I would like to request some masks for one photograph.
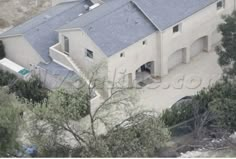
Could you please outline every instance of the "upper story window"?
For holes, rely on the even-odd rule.
[[[67,53],[69,53],[69,41],[68,37],[64,36],[64,51]]]
[[[219,0],[217,3],[217,10],[223,9],[225,5],[225,0]]]
[[[125,57],[125,53],[121,52],[123,53],[120,53],[120,57],[123,58],[121,57]]]
[[[180,25],[177,25],[173,27],[173,33],[177,33],[180,32]]]
[[[145,39],[142,43],[144,44],[142,45],[146,45],[147,43],[147,41]]]
[[[92,59],[93,59],[94,56],[93,51],[92,51],[88,49],[86,49],[86,56]]]

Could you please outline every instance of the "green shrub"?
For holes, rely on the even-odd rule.
[[[4,71],[0,70],[0,86],[9,86],[10,93],[14,93],[23,100],[29,100],[33,102],[33,103],[38,102],[42,102],[47,96],[48,90],[44,88],[42,82],[36,77],[31,78],[29,81],[25,81],[21,79],[18,79],[14,74]]]
[[[215,114],[218,118],[213,122],[221,123],[221,127],[222,126],[226,125],[226,127],[233,128],[235,128],[236,131],[236,118],[234,117],[236,113],[236,109],[233,107],[236,100],[236,81],[233,81],[229,82],[225,81],[223,82],[218,82],[214,85],[213,86],[208,88],[209,89],[204,89],[194,96],[193,97],[192,101],[173,106],[172,108],[166,110],[162,113],[161,118],[165,124],[169,127],[194,118],[194,111],[196,111],[197,110],[199,115],[200,115],[209,110],[211,114]]]
[[[15,93],[16,95],[24,100],[25,99],[32,101],[34,103],[42,102],[46,97],[47,99],[47,92],[48,92],[44,87],[43,89],[42,82],[37,77],[33,77],[28,81],[21,80],[17,80],[12,86],[11,84],[10,91],[11,93]]]
[[[0,70],[0,78],[1,76],[0,81],[0,86],[6,86],[11,84],[14,83],[14,82],[17,78],[15,75],[5,71]]]
[[[236,100],[234,100],[226,98],[222,98],[217,100],[216,100],[211,103],[210,106],[210,110],[215,116],[216,117],[215,122],[216,125],[221,128],[227,129],[233,132],[234,131],[236,130]]]
[[[178,105],[180,106],[175,106],[171,108],[164,111],[161,116],[161,120],[168,126],[170,127],[171,126],[175,125],[184,121],[186,121],[192,118],[193,116],[192,107],[190,103],[190,105],[185,103],[186,104]]]

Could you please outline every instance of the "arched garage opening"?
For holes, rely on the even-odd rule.
[[[196,40],[191,46],[190,52],[191,58],[193,58],[203,52],[207,51],[208,49],[208,36],[203,36],[205,37],[202,37]]]
[[[168,60],[168,69],[169,71],[173,69],[177,66],[183,63],[184,62],[184,58],[186,54],[186,48],[181,48],[183,49],[180,49],[176,51],[172,54],[171,55]]]
[[[146,62],[148,63],[144,64],[137,69],[136,72],[136,81],[139,82],[143,81],[149,78],[153,75],[154,75],[154,61],[150,61],[152,62]]]

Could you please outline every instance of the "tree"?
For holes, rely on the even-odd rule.
[[[217,46],[216,50],[219,56],[219,61],[218,59],[220,66],[222,66],[224,70],[225,75],[234,76],[236,75],[236,12],[235,10],[232,14],[232,15],[225,16],[223,17],[224,21],[224,23],[219,25],[218,30],[222,33],[223,37],[221,42],[221,46]]]
[[[0,88],[0,156],[5,157],[10,156],[14,156],[15,154],[15,149],[16,151],[19,147],[19,143],[17,140],[19,134],[19,130],[21,122],[21,119],[20,114],[22,111],[22,107],[20,103],[17,100],[15,96],[7,93],[7,91],[2,88]]]
[[[236,80],[226,81],[219,81],[212,86],[206,89],[201,90],[198,94],[192,97],[192,100],[173,107],[163,112],[161,118],[167,126],[171,126],[178,125],[187,121],[193,120],[193,125],[194,126],[190,125],[194,133],[195,137],[202,138],[205,134],[209,133],[213,133],[214,130],[210,128],[218,129],[214,134],[220,134],[223,129],[227,129],[231,131],[236,130],[235,114],[236,113],[234,107],[236,96]]]
[[[216,116],[216,124],[221,128],[226,129],[233,132],[236,130],[236,109],[235,104],[236,106],[236,100],[234,100],[227,98],[223,98],[221,99],[217,99],[213,102],[211,103],[210,108],[211,112]]]
[[[135,104],[138,97],[133,95],[133,90],[123,87],[119,82],[113,83],[109,93],[104,97],[98,95],[94,96],[97,88],[104,84],[104,80],[97,79],[97,73],[98,69],[94,69],[89,79],[89,83],[85,84],[81,84],[81,87],[71,91],[60,90],[50,93],[48,99],[41,104],[37,104],[33,107],[29,106],[32,112],[34,120],[30,131],[34,133],[30,134],[35,144],[40,145],[41,155],[43,156],[44,147],[50,145],[50,150],[58,146],[64,150],[70,151],[72,153],[64,153],[65,156],[69,154],[75,157],[97,157],[136,156],[147,156],[153,153],[154,150],[159,148],[161,144],[164,144],[169,135],[162,122],[153,117],[143,116],[138,112]],[[112,149],[115,142],[117,139],[116,149]],[[96,106],[91,105],[91,99],[94,103],[96,100]],[[129,153],[126,153],[126,147],[130,147]],[[139,149],[135,144],[143,147]],[[115,129],[114,126],[118,124],[120,125]],[[103,127],[105,127],[105,131],[101,131]],[[36,136],[38,140],[34,140]],[[133,150],[132,146],[136,146]],[[54,136],[51,138],[48,136]],[[41,142],[46,140],[46,142]]]
[[[3,43],[0,39],[0,59],[4,58],[5,56],[5,52]]]
[[[148,114],[144,112],[141,112],[125,120],[107,133],[106,135],[99,138],[100,142],[99,142],[101,146],[97,147],[94,144],[92,148],[90,147],[84,157],[142,157],[157,157],[158,150],[162,147],[164,147],[169,138],[169,134],[168,130],[160,119],[153,114]]]

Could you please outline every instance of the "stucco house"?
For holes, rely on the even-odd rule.
[[[105,61],[106,66],[102,74],[110,81],[119,80],[125,76],[128,85],[131,85],[146,76],[159,77],[165,76],[178,65],[184,63],[190,63],[192,58],[203,52],[210,52],[220,40],[221,36],[217,31],[218,24],[222,22],[221,16],[225,14],[230,14],[235,8],[236,4],[236,0],[105,0],[101,1],[83,0],[75,0],[71,2],[61,2],[42,14],[0,35],[0,40],[4,42],[7,58],[29,69],[36,68],[49,72],[61,74],[65,76],[68,72],[72,72],[86,79],[86,73],[96,65]]]

